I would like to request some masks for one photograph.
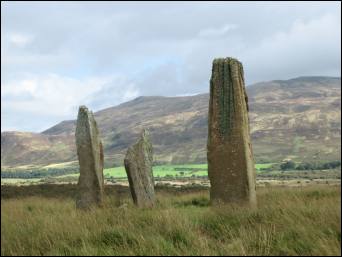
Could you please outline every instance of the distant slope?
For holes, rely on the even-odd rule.
[[[299,78],[258,83],[247,87],[249,99],[251,127],[254,155],[258,162],[265,161],[279,161],[285,158],[290,158],[304,160],[333,160],[340,159],[341,153],[341,78],[325,77],[299,77]],[[122,165],[124,155],[127,147],[135,141],[142,128],[149,128],[153,144],[156,163],[195,163],[206,162],[206,150],[208,93],[185,97],[140,97],[120,105],[96,112],[95,116],[103,139],[107,166]],[[1,167],[34,164],[39,165],[77,160],[74,139],[75,121],[64,121],[41,133],[5,132],[1,133]]]

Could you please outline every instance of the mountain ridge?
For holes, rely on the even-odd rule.
[[[267,82],[260,82],[246,87],[249,99],[250,111],[251,130],[254,153],[258,162],[277,161],[287,158],[303,160],[340,159],[340,153],[341,113],[341,80],[337,77],[311,76],[304,76],[287,80],[275,80]],[[94,112],[103,139],[107,166],[121,165],[127,147],[134,142],[142,128],[149,128],[154,146],[156,162],[165,163],[202,163],[206,161],[207,113],[209,93],[201,93],[196,95],[171,97],[161,96],[140,96],[130,101]],[[74,140],[75,120],[65,120],[40,133],[22,132],[11,132],[5,131],[1,133],[1,166],[12,166],[34,164],[47,164],[77,160]],[[318,147],[322,152],[317,151]]]

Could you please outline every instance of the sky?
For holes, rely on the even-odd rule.
[[[208,92],[212,61],[219,57],[235,57],[243,63],[246,84],[279,79],[288,79],[300,76],[329,76],[340,77],[341,63],[341,2],[96,2],[11,2],[1,1],[1,131],[21,131],[40,132],[64,120],[76,119],[79,105],[87,105],[93,112],[116,105],[143,95],[182,96]]]

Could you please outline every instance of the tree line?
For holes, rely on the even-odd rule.
[[[322,163],[301,163],[297,164],[293,161],[289,160],[280,164],[280,169],[283,170],[320,170],[333,169],[337,168],[341,166],[341,161],[337,160],[338,161],[333,161]]]
[[[19,178],[24,179],[41,178],[50,176],[52,177],[65,175],[79,173],[79,169],[74,167],[70,167],[72,168],[52,168],[42,169],[22,170],[1,170],[1,178]]]

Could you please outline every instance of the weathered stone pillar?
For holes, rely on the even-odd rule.
[[[154,184],[153,174],[152,170],[153,160],[152,145],[150,141],[148,132],[145,130],[143,130],[140,138],[137,143],[129,148],[125,157],[124,162],[125,167],[129,182],[131,194],[134,202],[138,207],[152,207],[155,201]]]
[[[88,110],[86,106],[80,106],[78,114],[76,130],[75,137],[76,135],[76,143],[80,169],[80,174],[78,184],[78,193],[76,203],[76,207],[82,209],[88,209],[92,207],[101,205],[103,197],[103,190],[104,186],[103,171],[104,160],[102,143],[100,139],[98,128],[92,112]]]
[[[210,192],[210,198],[212,203],[241,203],[246,204],[252,207],[256,207],[255,170],[249,131],[248,102],[244,82],[244,77],[242,64],[238,60],[231,58],[220,58],[213,61],[212,74],[210,81],[210,100],[209,105],[208,128],[207,156],[208,160],[208,173],[211,185]]]

